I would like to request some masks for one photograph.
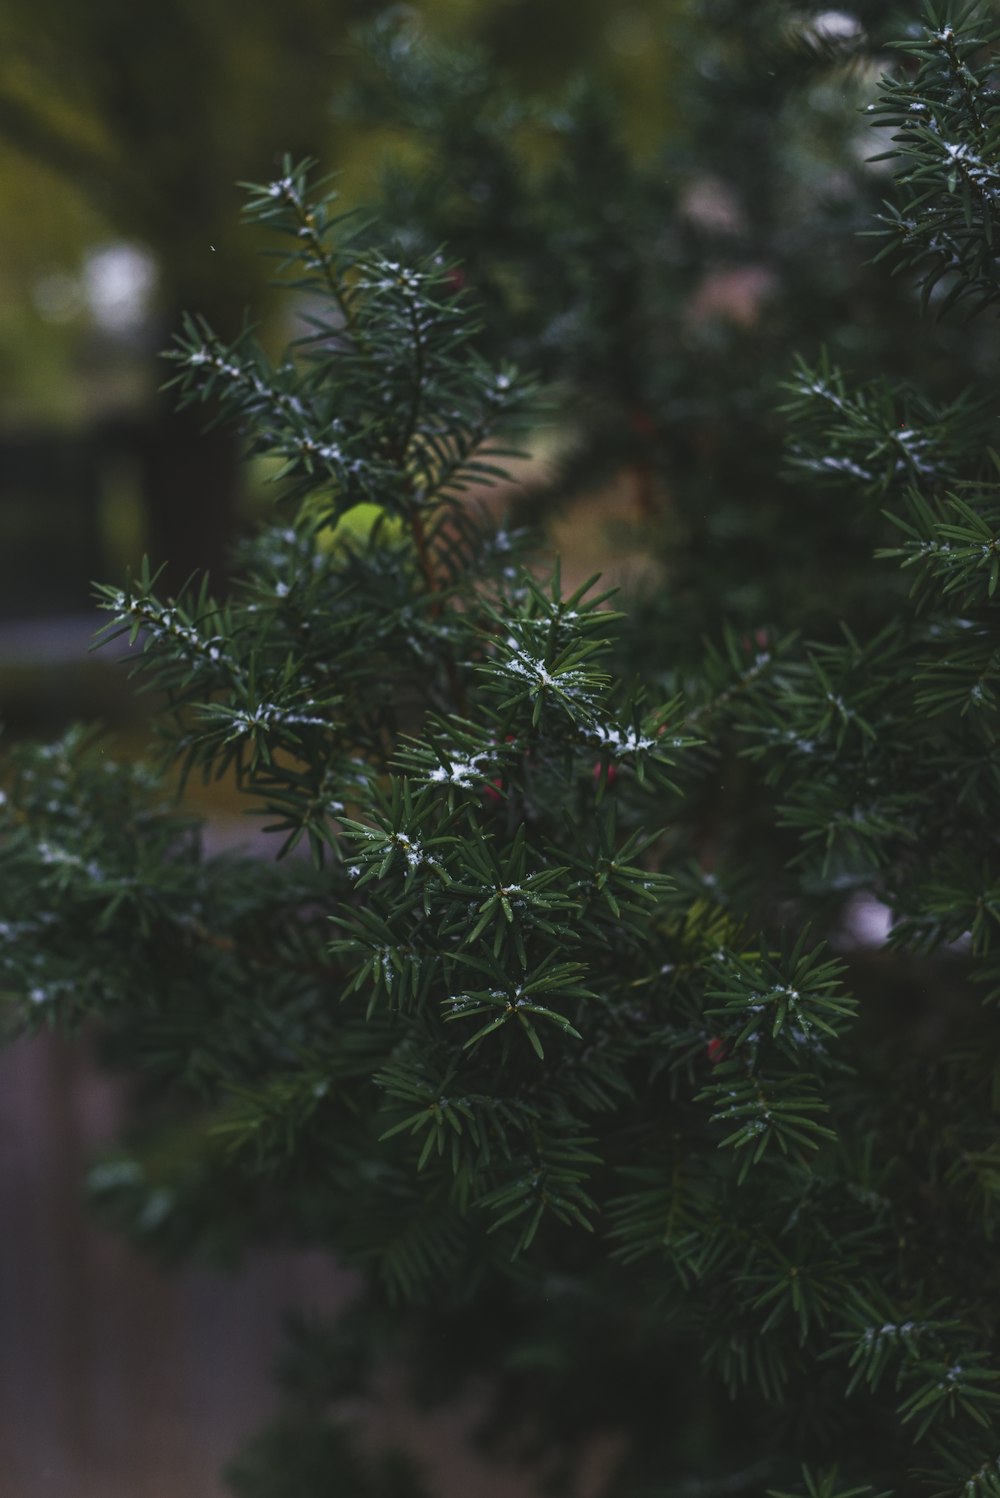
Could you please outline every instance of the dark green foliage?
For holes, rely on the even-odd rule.
[[[901,202],[890,207],[886,231],[897,267],[919,270],[925,308],[939,291],[942,308],[969,301],[973,311],[981,310],[1000,296],[993,245],[996,223],[997,157],[1000,146],[1000,114],[996,97],[992,53],[1000,31],[987,6],[966,3],[957,7],[927,6],[926,29],[920,28],[915,38],[901,43],[916,66],[910,78],[886,80],[879,103],[868,106],[876,120],[895,130],[893,158],[903,158],[897,178]]]
[[[531,297],[503,337],[508,282],[489,279],[495,225],[469,211],[462,253],[480,267],[485,306],[473,315],[417,192],[397,247],[381,252],[291,165],[274,185],[251,190],[250,214],[283,234],[309,330],[275,367],[246,336],[229,346],[192,321],[174,352],[182,399],[208,402],[280,466],[276,521],[245,545],[231,598],[216,602],[203,585],[162,600],[149,573],[102,596],[160,699],[164,758],[185,773],[232,776],[287,858],[208,857],[151,776],[106,767],[100,744],[83,736],[12,756],[0,822],[3,994],[12,1023],[94,1016],[112,1053],[150,1078],[133,1148],[93,1175],[104,1210],[168,1255],[274,1238],[318,1244],[363,1273],[364,1291],[341,1326],[299,1330],[285,1371],[286,1413],[233,1470],[239,1494],[415,1494],[406,1466],[373,1465],[341,1416],[393,1365],[428,1404],[485,1380],[484,1450],[535,1459],[555,1492],[567,1492],[595,1434],[620,1442],[610,1498],[665,1498],[694,1476],[705,1490],[841,1498],[886,1491],[987,1498],[1000,1492],[998,948],[998,490],[990,440],[995,387],[962,389],[992,335],[949,370],[939,342],[927,388],[866,357],[862,381],[845,371],[835,340],[772,383],[804,501],[801,570],[824,562],[825,537],[845,528],[864,580],[831,596],[856,607],[803,640],[797,604],[768,631],[713,621],[714,644],[669,650],[670,630],[638,647],[605,596],[529,567],[528,541],[478,517],[461,492],[494,472],[537,417],[537,393],[507,358],[530,347]],[[991,109],[993,54],[980,29],[930,12],[904,89],[970,120]],[[490,73],[416,52],[388,58],[404,69],[396,102],[437,130],[441,110],[497,107]],[[988,276],[991,197],[930,173],[924,213],[961,211],[966,237],[941,299]],[[505,273],[528,289],[553,250],[531,215]],[[904,196],[934,154],[924,128],[896,127]],[[597,301],[587,357],[611,375],[599,338],[636,351]],[[670,373],[646,347],[644,400],[669,413]],[[576,350],[554,338],[548,381],[587,383]],[[495,175],[508,147],[494,115],[477,150]],[[379,506],[369,532],[335,529],[361,500]],[[864,939],[864,911],[891,926],[887,942]],[[710,571],[718,553],[704,531],[691,549]],[[887,324],[917,300],[903,280]],[[508,160],[509,191],[536,190]],[[925,246],[918,282],[941,281]],[[772,451],[754,416],[755,462]],[[665,585],[658,618],[685,592]]]
[[[231,1465],[226,1475],[236,1498],[426,1498],[428,1491],[416,1467],[401,1453],[384,1451],[375,1459],[359,1452],[357,1438],[331,1420],[297,1419],[291,1414],[278,1420],[248,1446],[244,1455]]]
[[[846,1487],[838,1479],[839,1474],[835,1468],[819,1474],[807,1468],[803,1468],[803,1484],[797,1489],[795,1494],[770,1490],[768,1498],[797,1498],[801,1493],[806,1498],[888,1498],[887,1494],[875,1495],[870,1487]]]
[[[684,60],[669,83],[671,130],[632,149],[622,119],[628,104],[591,79],[576,80],[558,98],[529,95],[480,57],[430,44],[412,14],[394,11],[366,33],[356,79],[341,106],[356,121],[393,126],[408,150],[388,156],[377,201],[377,222],[393,224],[406,244],[429,251],[443,241],[462,263],[461,278],[483,305],[483,346],[512,356],[552,381],[562,420],[560,457],[550,485],[531,494],[530,514],[616,476],[628,518],[669,579],[669,608],[658,593],[634,602],[627,653],[653,671],[698,660],[702,636],[716,633],[721,615],[750,630],[775,622],[829,629],[826,606],[878,613],[887,585],[871,586],[869,528],[826,503],[808,471],[781,478],[782,435],[773,392],[787,378],[791,349],[876,365],[893,384],[924,368],[945,407],[955,396],[950,358],[960,341],[945,327],[931,333],[914,323],[906,287],[885,268],[866,264],[867,245],[857,234],[871,225],[884,186],[863,161],[877,150],[863,113],[889,20],[882,5],[852,7],[852,15],[777,1],[692,0],[671,9],[667,46]],[[960,357],[980,366],[990,353],[973,344]]]

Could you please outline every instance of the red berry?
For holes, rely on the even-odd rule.
[[[592,773],[592,777],[596,785],[600,782],[602,771],[606,769],[606,781],[609,786],[614,784],[618,776],[618,770],[615,765],[609,764],[605,768],[599,760],[594,765]]]
[[[758,627],[753,631],[752,644],[750,635],[745,633],[741,637],[741,645],[745,652],[750,653],[754,644],[758,650],[765,650],[771,641],[768,630],[762,627]]]
[[[721,1037],[713,1035],[708,1042],[706,1048],[706,1054],[709,1061],[713,1066],[727,1059],[730,1054],[729,1044]]]
[[[483,795],[486,800],[497,803],[502,799],[502,793],[504,787],[502,777],[495,777],[490,784],[484,787],[483,791]]]

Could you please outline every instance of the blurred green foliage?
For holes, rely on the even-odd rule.
[[[334,117],[330,102],[354,69],[348,30],[384,8],[367,0],[220,0],[206,7],[187,0],[136,3],[132,0],[6,0],[0,12],[0,424],[39,418],[84,421],[110,360],[85,359],[80,340],[86,319],[70,309],[47,318],[33,294],[45,274],[76,275],[87,247],[115,238],[151,250],[159,272],[157,328],[143,355],[165,341],[183,310],[199,309],[224,331],[234,332],[246,308],[261,309],[267,277],[252,237],[238,231],[238,181],[268,172],[283,150],[335,160],[343,170],[347,196],[363,196],[391,131],[355,131]],[[670,109],[670,21],[677,0],[609,9],[593,0],[532,5],[502,0],[429,0],[415,10],[434,32],[460,43],[477,38],[530,86],[558,83],[582,66],[593,64],[622,89],[637,140],[659,128]],[[141,399],[155,379],[133,359],[131,395]]]

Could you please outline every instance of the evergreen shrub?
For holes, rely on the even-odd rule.
[[[163,767],[234,779],[280,854],[212,854],[156,773],[113,763],[93,733],[8,750],[0,824],[0,978],[10,1026],[97,1024],[110,1054],[143,1072],[146,1138],[95,1169],[91,1190],[105,1214],[166,1255],[234,1252],[254,1240],[312,1243],[361,1273],[364,1290],[339,1324],[298,1326],[283,1371],[287,1410],[235,1463],[230,1480],[242,1498],[417,1495],[427,1481],[399,1454],[370,1455],[345,1416],[393,1364],[430,1403],[486,1380],[485,1449],[532,1460],[553,1491],[569,1492],[595,1434],[615,1439],[610,1498],[690,1493],[1000,1495],[997,1224],[1000,1189],[997,923],[998,461],[989,449],[993,394],[923,393],[888,376],[856,379],[827,355],[785,371],[791,466],[830,501],[816,534],[843,521],[877,546],[861,616],[815,638],[718,624],[700,662],[679,670],[648,643],[629,679],[623,622],[593,585],[570,589],[532,563],[530,536],[497,527],[468,498],[496,476],[539,419],[540,389],[494,349],[444,252],[372,248],[372,234],[291,162],[277,180],[249,192],[248,216],[283,236],[282,269],[308,311],[308,332],[275,365],[247,333],[231,346],[193,319],[172,351],[180,400],[207,404],[283,465],[274,520],[243,545],[231,596],[216,600],[206,580],[161,599],[153,573],[101,591],[111,635],[128,634],[140,684],[157,692]],[[941,313],[990,311],[1000,295],[992,243],[1000,170],[1000,123],[990,11],[929,9],[871,111],[892,141],[897,177],[875,243]],[[361,502],[377,507],[368,534],[332,529]],[[888,923],[885,943],[859,939],[862,912]],[[913,591],[881,585],[901,568]]]

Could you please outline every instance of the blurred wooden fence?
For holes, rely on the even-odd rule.
[[[228,552],[243,495],[245,474],[236,433],[221,427],[205,433],[202,413],[177,415],[159,405],[145,414],[107,414],[78,433],[56,430],[0,431],[0,618],[26,618],[77,611],[91,602],[93,579],[118,579],[147,552],[168,567],[170,586],[179,587],[192,571],[206,567],[218,583],[225,575]]]
[[[115,448],[93,435],[73,436],[59,432],[0,436],[0,617],[30,617],[79,609],[90,602],[92,580],[106,572],[106,551],[102,505],[106,477],[115,461]]]
[[[164,1276],[113,1236],[97,1231],[87,1220],[79,1188],[89,1154],[113,1133],[118,1111],[114,1087],[55,1037],[43,1036],[0,1052],[0,1493],[5,1498],[221,1498],[220,1467],[274,1405],[267,1372],[279,1343],[282,1310],[293,1305],[330,1309],[342,1301],[350,1282],[320,1256],[261,1256],[236,1280],[199,1270]]]

